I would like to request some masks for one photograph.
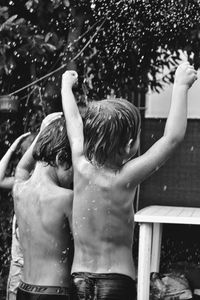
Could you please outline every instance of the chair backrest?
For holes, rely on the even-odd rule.
[[[139,205],[138,204],[139,209],[151,205],[187,206],[200,207],[200,120],[188,120],[188,126],[185,138],[183,142],[168,161],[154,174],[141,184],[140,190]],[[143,153],[157,140],[162,136],[166,120],[152,119],[144,119],[144,127],[141,139],[141,152]]]

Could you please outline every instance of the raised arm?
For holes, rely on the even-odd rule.
[[[156,142],[148,151],[139,157],[132,160],[125,165],[122,171],[125,180],[135,185],[142,181],[153,172],[157,170],[170,156],[174,150],[179,144],[183,139],[185,134],[187,123],[187,98],[188,90],[192,85],[197,78],[197,73],[192,66],[189,65],[189,63],[182,63],[177,69],[175,76],[175,80],[173,88],[171,104],[170,110],[166,124],[163,137]]]
[[[76,72],[74,71],[67,71],[63,74],[62,79],[62,88],[61,92],[62,94],[62,102],[64,114],[66,120],[67,132],[72,152],[72,158],[74,161],[74,157],[82,155],[83,151],[83,124],[82,119],[80,115],[72,89],[73,85],[76,83],[78,76]]]
[[[6,171],[8,167],[8,165],[14,152],[17,150],[21,142],[29,135],[30,135],[30,132],[23,134],[15,140],[13,144],[10,147],[2,158],[0,162],[0,188],[8,189],[12,189],[14,182],[14,176],[12,176],[6,177]]]
[[[34,140],[31,145],[27,150],[19,162],[16,169],[15,175],[15,179],[18,180],[27,180],[30,176],[31,172],[33,169],[35,165],[35,160],[34,160],[32,155],[33,149],[36,143],[40,133],[47,125],[57,118],[59,118],[62,114],[62,112],[57,112],[59,113],[53,113],[48,115],[42,122],[39,133],[38,134]]]
[[[35,162],[32,156],[32,151],[36,142],[38,138],[39,134],[38,134],[30,146],[24,154],[18,164],[16,168],[15,175],[15,180],[27,180],[30,176],[31,172],[33,169],[35,165]]]

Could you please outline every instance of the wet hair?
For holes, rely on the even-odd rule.
[[[33,158],[37,161],[42,161],[54,167],[56,166],[56,157],[58,157],[60,163],[67,163],[69,169],[72,164],[71,154],[71,150],[67,134],[66,125],[64,116],[61,116],[52,122],[44,128],[40,134],[36,143],[33,150]]]
[[[102,166],[108,161],[115,159],[118,154],[122,154],[126,146],[131,139],[133,139],[133,144],[136,142],[141,122],[140,112],[139,112],[138,108],[131,103],[123,99],[109,99],[96,102],[90,102],[86,111],[83,119],[84,125],[84,153],[86,158],[91,162],[99,166]]]

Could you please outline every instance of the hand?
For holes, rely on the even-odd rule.
[[[68,87],[72,88],[75,83],[76,83],[78,79],[78,75],[77,72],[72,70],[73,71],[66,71],[62,76],[62,88]]]
[[[12,152],[16,151],[18,147],[19,147],[21,143],[25,138],[31,134],[31,132],[26,132],[28,133],[25,133],[18,137],[11,146],[10,149]]]
[[[197,79],[197,72],[194,68],[194,67],[189,64],[188,62],[185,62],[180,65],[179,66],[176,71],[175,76],[175,83],[178,84],[186,86],[189,89],[192,85]]]
[[[61,117],[63,114],[62,112],[54,112],[56,113],[52,113],[46,116],[43,120],[41,124],[40,131],[41,131],[52,122],[57,119]]]

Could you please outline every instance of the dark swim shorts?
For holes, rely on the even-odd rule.
[[[33,285],[22,282],[21,282],[18,288],[16,300],[77,300],[76,293],[75,295],[75,290],[71,288],[62,287],[50,286],[43,286]]]
[[[131,277],[121,274],[112,273],[104,274],[92,273],[82,272],[72,273],[73,280],[79,300],[136,300],[136,283]]]

